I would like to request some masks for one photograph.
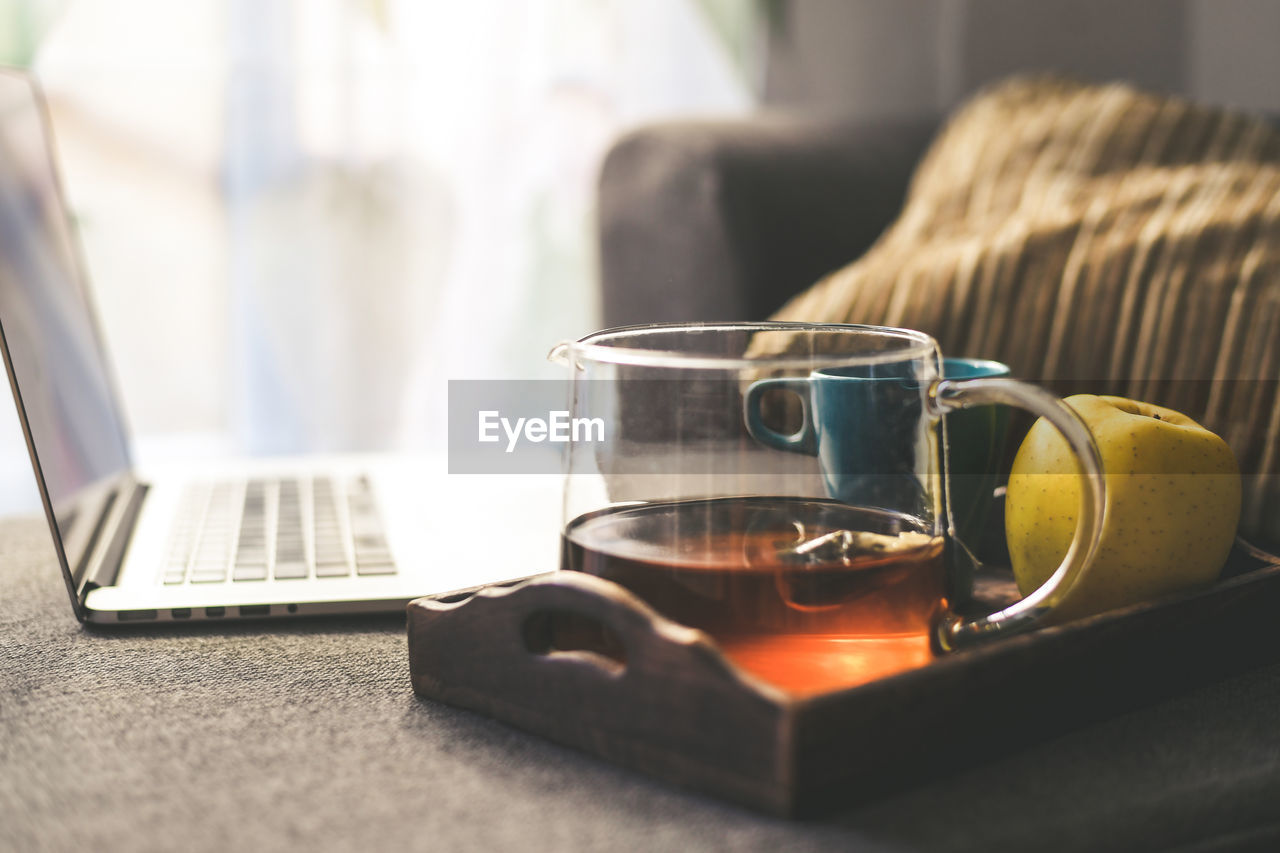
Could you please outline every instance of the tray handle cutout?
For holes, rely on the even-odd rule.
[[[579,660],[593,664],[611,676],[619,676],[625,668],[627,659],[626,648],[616,632],[603,622],[570,610],[542,610],[530,614],[523,623],[522,633],[526,650],[532,654]]]
[[[454,594],[421,598],[409,604],[411,665],[415,690],[421,694],[444,699],[459,691],[501,695],[524,689],[523,702],[546,690],[570,684],[586,687],[598,681],[627,681],[634,692],[641,683],[656,690],[692,684],[775,697],[776,689],[738,670],[705,633],[666,619],[629,591],[615,583],[583,573],[562,570],[513,585],[488,587],[464,595]]]

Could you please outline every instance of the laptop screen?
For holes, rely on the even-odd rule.
[[[131,465],[124,427],[82,273],[78,250],[62,200],[42,99],[27,75],[0,68],[0,326],[7,349],[9,367],[37,467],[70,570],[76,568],[93,537],[84,531],[97,525],[97,516],[111,483]]]

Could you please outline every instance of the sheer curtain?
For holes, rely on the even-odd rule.
[[[538,0],[534,2],[422,0],[78,0],[32,2],[0,6],[31,21],[30,63],[49,93],[68,187],[130,419],[144,456],[181,451],[298,452],[346,449],[429,449],[443,443],[448,378],[554,376],[542,359],[555,340],[588,332],[598,323],[591,207],[599,161],[613,138],[635,123],[678,115],[743,113],[754,106],[764,22],[760,3],[705,0]]]

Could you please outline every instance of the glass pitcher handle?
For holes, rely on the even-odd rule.
[[[1058,397],[1036,386],[1008,378],[983,378],[968,380],[941,380],[934,383],[928,394],[935,414],[940,416],[952,410],[995,404],[1017,406],[1045,419],[1062,434],[1078,461],[1083,485],[1076,529],[1070,546],[1060,565],[1040,587],[1013,605],[983,617],[969,618],[947,612],[939,625],[938,640],[943,649],[950,650],[966,646],[985,637],[1016,632],[1030,627],[1041,621],[1062,599],[1095,558],[1101,538],[1106,504],[1106,488],[1100,455],[1091,433],[1079,416]]]

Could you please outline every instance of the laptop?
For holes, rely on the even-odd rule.
[[[52,538],[76,616],[82,621],[135,624],[396,611],[418,596],[468,589],[550,570],[558,565],[559,478],[552,476],[450,476],[445,458],[381,454],[167,464],[163,470],[138,470],[60,185],[45,102],[33,80],[23,73],[0,68],[0,345]]]

